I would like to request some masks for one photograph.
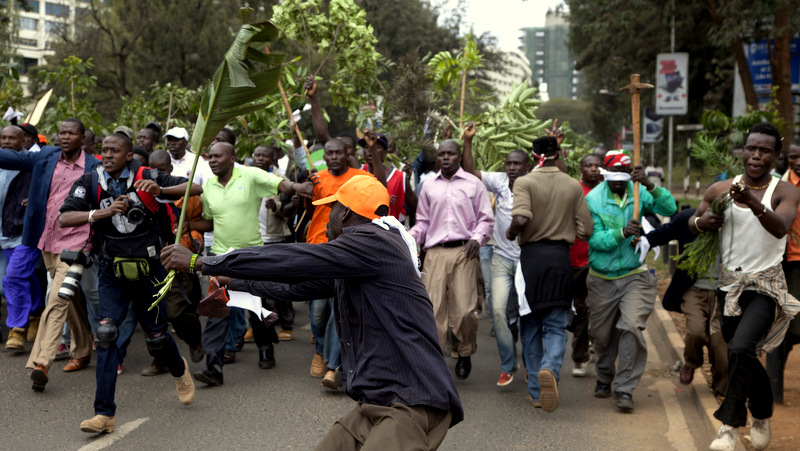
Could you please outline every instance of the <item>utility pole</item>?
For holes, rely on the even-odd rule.
[[[667,189],[672,191],[673,155],[673,115],[668,115],[668,157],[667,180]],[[670,52],[674,54],[675,52],[675,0],[672,0],[671,5],[671,22],[670,45]]]

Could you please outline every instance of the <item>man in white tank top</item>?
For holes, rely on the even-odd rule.
[[[794,187],[771,176],[770,171],[781,149],[781,135],[772,124],[762,123],[751,128],[746,137],[743,158],[745,172],[740,176],[713,184],[707,191],[696,213],[689,220],[690,229],[695,233],[716,229],[720,231],[720,251],[722,272],[718,287],[718,302],[723,303],[721,322],[722,335],[728,344],[728,382],[724,400],[714,415],[723,423],[718,435],[709,447],[713,450],[733,450],[736,444],[737,428],[746,425],[748,406],[752,416],[750,432],[752,445],[755,449],[764,449],[770,441],[769,419],[772,415],[773,399],[768,375],[756,356],[759,352],[772,350],[781,342],[791,320],[800,308],[800,303],[788,293],[781,263],[786,244],[786,236],[795,218],[800,200],[800,192]],[[714,200],[728,190],[735,201],[722,215],[713,214],[709,207]]]

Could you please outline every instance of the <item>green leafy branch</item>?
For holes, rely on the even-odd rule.
[[[374,49],[378,42],[373,29],[366,21],[366,12],[352,0],[333,0],[326,2],[319,0],[285,0],[273,8],[273,21],[298,48],[303,53],[309,74],[313,74],[314,78],[321,77],[318,82],[326,84],[333,105],[343,107],[350,111],[351,117],[356,115],[366,96],[377,91],[378,87],[377,77],[382,56]],[[311,67],[314,61],[319,62],[315,70]],[[327,2],[327,12],[323,6]]]
[[[201,101],[196,124],[191,137],[191,144],[196,153],[189,180],[193,180],[200,154],[209,146],[216,135],[226,124],[238,117],[263,109],[270,104],[263,98],[277,87],[284,55],[263,52],[266,43],[275,39],[278,34],[277,28],[270,22],[248,23],[249,17],[253,10],[249,8],[241,8],[243,25],[242,25],[211,82],[206,88]],[[154,309],[166,295],[170,289],[176,273],[172,269],[167,276],[149,309]],[[178,223],[177,230],[183,230],[187,209],[183,208]],[[186,187],[185,198],[189,199],[191,182]],[[180,236],[176,236],[176,243],[179,243]]]

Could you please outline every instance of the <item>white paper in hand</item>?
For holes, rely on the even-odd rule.
[[[262,307],[261,299],[246,292],[228,290],[228,292],[230,299],[226,306],[231,307],[236,307],[248,310],[258,315],[260,320],[263,320],[272,313],[272,312]]]
[[[635,247],[635,252],[640,252],[639,262],[641,265],[644,261],[651,247],[649,242],[643,235]],[[641,218],[641,224],[645,235],[656,229],[648,222],[646,218]],[[656,247],[654,250],[654,255],[657,260],[660,255],[660,247]]]

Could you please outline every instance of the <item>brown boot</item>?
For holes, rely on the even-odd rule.
[[[15,327],[10,330],[6,343],[5,348],[6,350],[23,351],[25,350],[25,329]]]
[[[102,415],[95,415],[95,416],[82,422],[80,426],[81,431],[89,433],[112,433],[115,427],[115,417],[110,417]]]
[[[317,378],[322,378],[325,374],[327,369],[322,355],[315,353],[315,355],[311,365],[310,372],[311,376]]]
[[[150,365],[142,370],[140,374],[143,376],[154,376],[166,373],[170,370],[167,367],[155,359],[154,358]]]
[[[176,385],[177,392],[180,400],[183,405],[189,405],[193,403],[195,395],[195,386],[192,378],[188,370],[188,365],[184,357],[183,359],[182,357],[185,367],[183,374],[179,377],[174,377]]]
[[[40,320],[40,316],[30,316],[29,319],[29,323],[27,333],[27,342],[32,343],[35,341],[38,331]]]

